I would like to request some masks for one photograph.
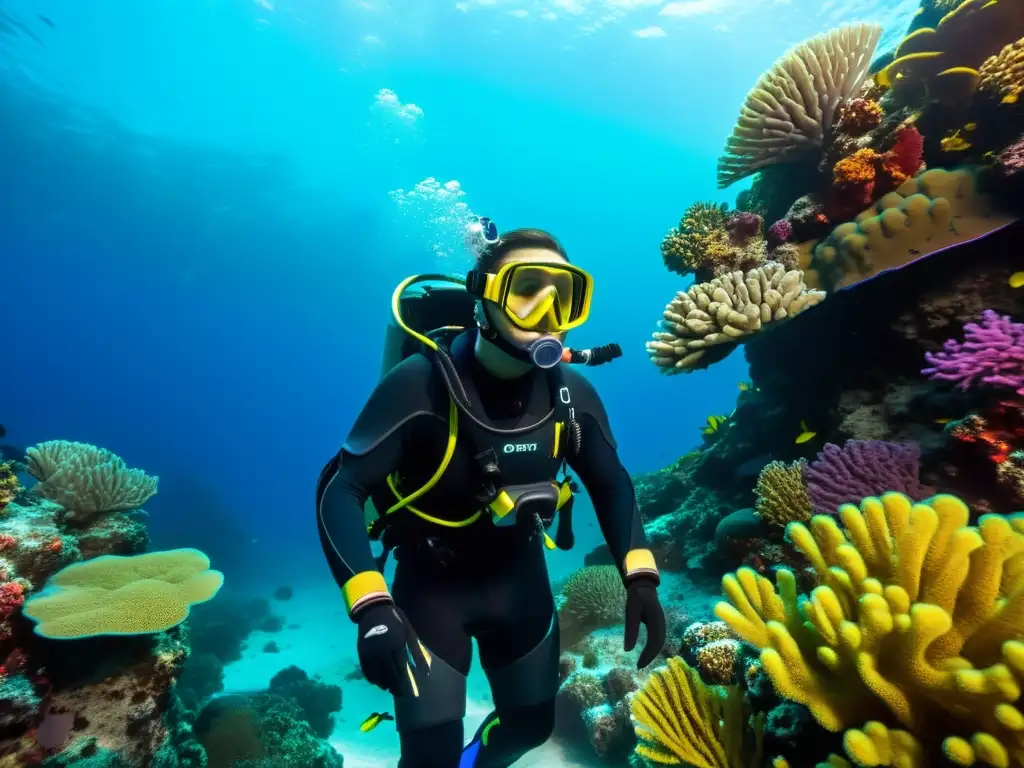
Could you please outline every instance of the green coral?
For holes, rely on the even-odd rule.
[[[191,605],[211,600],[223,585],[223,574],[209,568],[210,562],[202,552],[194,549],[178,549],[129,557],[105,556],[68,566],[52,577],[45,590],[25,603],[23,614],[37,623],[35,634],[52,639],[73,639],[104,635],[133,635],[159,632],[178,625],[187,618]]]

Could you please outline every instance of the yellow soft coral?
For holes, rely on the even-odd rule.
[[[757,479],[756,490],[757,497],[755,511],[766,522],[783,527],[794,521],[804,522],[811,519],[813,510],[803,479],[803,470],[807,460],[799,460],[791,464],[775,461],[768,464],[761,471]]]
[[[742,768],[758,764],[761,752],[763,716],[755,719],[754,744],[745,743],[744,736],[749,715],[741,688],[734,686],[719,688],[707,686],[701,681],[699,674],[679,658],[669,658],[667,666],[652,673],[641,690],[636,693],[631,702],[631,711],[639,743],[635,749],[638,755],[654,763],[692,766],[692,768]]]
[[[838,510],[845,531],[829,516],[815,516],[808,527],[796,522],[788,526],[788,536],[816,570],[820,584],[804,602],[798,598],[793,573],[780,570],[776,586],[747,568],[723,579],[727,601],[716,605],[716,613],[738,636],[760,648],[763,667],[781,696],[805,704],[821,726],[834,731],[854,728],[870,719],[897,721],[909,735],[898,737],[905,750],[915,737],[934,752],[938,746],[957,765],[1024,766],[1024,716],[1018,708],[1024,669],[1024,517],[982,516],[977,526],[968,526],[969,510],[956,496],[940,495],[918,505],[902,495],[892,493]],[[868,746],[864,738],[849,736],[846,751],[854,758]]]
[[[687,207],[678,227],[671,229],[662,242],[661,249],[666,267],[672,271],[685,275],[692,273],[706,263],[724,255],[728,248],[728,236],[725,230],[727,215],[727,205],[721,204],[699,202]]]

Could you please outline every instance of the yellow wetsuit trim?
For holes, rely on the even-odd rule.
[[[409,506],[412,502],[421,497],[435,486],[446,470],[450,463],[456,447],[458,432],[458,409],[454,400],[450,401],[448,438],[444,455],[437,469],[431,478],[420,488],[407,496],[403,497],[397,490],[392,478],[388,477],[388,484],[399,500],[385,512],[385,516]],[[421,517],[422,513],[417,512]]]
[[[562,435],[563,423],[559,421],[554,424],[554,438],[552,452],[552,457],[557,458],[560,452],[560,444]]]
[[[346,581],[342,588],[342,592],[349,614],[353,613],[359,608],[372,601],[385,598],[390,599],[390,594],[386,582],[381,574],[377,571],[363,571],[355,575]]]
[[[627,578],[644,573],[648,573],[658,576],[658,571],[654,557],[650,550],[646,549],[635,549],[629,551],[624,558],[624,574]]]

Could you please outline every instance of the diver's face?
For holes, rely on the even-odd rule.
[[[492,324],[493,329],[508,341],[517,346],[525,348],[534,341],[542,337],[553,337],[562,342],[566,336],[565,332],[557,333],[549,333],[525,330],[514,324],[500,308],[492,304],[489,308],[487,314]],[[491,269],[495,272],[507,263],[511,262],[556,263],[566,263],[565,259],[556,251],[543,248],[524,248],[511,251]]]

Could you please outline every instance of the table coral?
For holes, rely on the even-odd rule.
[[[984,236],[1015,221],[1014,217],[1000,213],[977,188],[975,168],[962,168],[957,170],[931,169],[910,178],[896,190],[881,197],[875,204],[858,215],[854,221],[841,224],[811,250],[805,272],[808,284],[830,291],[851,286],[891,269],[897,269],[940,250]]]
[[[877,83],[892,89],[895,96],[905,102],[924,94],[951,104],[967,103],[976,91],[980,81],[979,69],[989,57],[998,53],[1003,47],[1024,35],[1024,13],[1016,0],[966,0],[957,7],[945,15],[934,28],[927,27],[915,30],[904,39],[896,50],[894,61],[874,76]]]
[[[964,342],[948,339],[940,352],[926,352],[925,357],[930,366],[922,370],[923,374],[934,380],[954,383],[961,391],[982,384],[1013,389],[1020,395],[1024,395],[1024,324],[1015,322],[1008,316],[1002,316],[990,309],[984,312],[979,322],[964,324]]]
[[[736,125],[718,162],[718,186],[723,188],[768,166],[807,159],[816,162],[839,105],[856,92],[866,74],[882,31],[881,25],[867,23],[844,26],[811,38],[787,52],[764,73],[747,96]]]
[[[900,444],[878,440],[848,440],[842,447],[830,443],[825,445],[814,461],[804,468],[803,474],[808,496],[816,514],[833,516],[842,505],[889,491],[895,491],[905,494],[917,502],[934,494],[935,489],[921,484],[919,480],[920,460],[920,447],[915,443]]]
[[[982,93],[1004,104],[1017,104],[1024,87],[1024,37],[1005,46],[1000,52],[988,58],[982,65],[979,71],[979,88]]]
[[[674,374],[688,372],[707,366],[709,360],[702,360],[710,349],[724,345],[733,345],[762,330],[765,326],[796,315],[817,304],[825,298],[825,293],[806,289],[801,271],[785,269],[781,264],[770,262],[744,273],[736,272],[691,286],[686,292],[679,292],[663,313],[662,327],[647,344],[648,355],[663,373]]]
[[[821,583],[805,600],[798,596],[792,572],[778,571],[776,585],[744,568],[723,578],[726,600],[716,605],[716,614],[742,638],[761,650],[760,660],[780,696],[805,704],[822,727],[834,731],[859,728],[870,719],[902,728],[934,758],[941,754],[960,766],[984,762],[999,766],[1024,766],[1024,717],[1018,707],[1024,676],[1024,647],[1020,629],[1024,620],[1024,516],[983,515],[976,526],[968,525],[970,510],[959,499],[944,494],[917,505],[904,495],[891,493],[840,508],[841,529],[833,517],[816,515],[809,526],[791,523],[788,535],[814,566]],[[844,745],[854,763],[871,766],[863,738],[849,733]]]

